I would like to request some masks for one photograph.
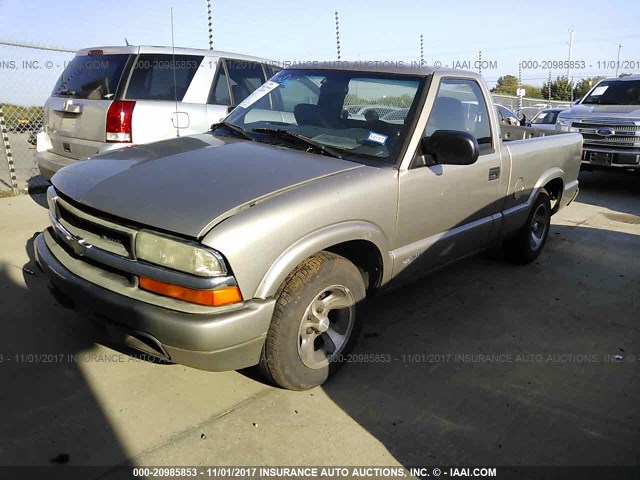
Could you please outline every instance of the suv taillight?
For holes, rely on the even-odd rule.
[[[132,142],[132,114],[136,101],[114,100],[110,106],[107,113],[106,124],[106,142]]]

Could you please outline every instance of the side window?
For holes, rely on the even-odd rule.
[[[225,60],[230,81],[233,105],[238,105],[254,91],[263,84],[266,80],[263,69],[261,64],[242,60],[231,60]]]
[[[189,86],[203,59],[203,56],[185,55],[175,55],[175,61],[173,55],[161,54],[141,54],[136,61],[125,98],[139,100],[182,100]]]
[[[492,152],[491,127],[486,103],[479,85],[474,80],[466,79],[443,79],[440,85],[432,111],[425,130],[425,136],[429,136],[437,130],[454,130],[467,132],[471,134],[477,139],[480,150],[480,154]]]
[[[231,99],[227,75],[223,61],[218,61],[218,71],[209,95],[208,104],[231,106]]]

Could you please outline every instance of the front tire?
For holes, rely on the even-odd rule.
[[[546,190],[541,189],[535,202],[525,225],[512,237],[504,241],[503,246],[504,253],[507,260],[513,263],[520,264],[528,264],[537,258],[543,249],[548,237],[551,217],[551,206],[550,197]]]
[[[306,390],[322,384],[344,363],[345,356],[351,351],[360,333],[365,287],[362,276],[357,268],[345,258],[328,252],[320,252],[307,259],[293,271],[285,281],[277,299],[273,317],[262,352],[259,368],[271,382],[289,390]]]

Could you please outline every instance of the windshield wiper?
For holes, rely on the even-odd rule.
[[[76,91],[67,89],[61,89],[55,94],[58,95],[70,96],[74,96],[78,93]]]
[[[343,154],[338,150],[311,139],[307,137],[284,129],[264,128],[254,128],[252,132],[260,133],[264,133],[293,140],[306,145],[313,149],[315,149],[328,156],[336,158],[343,159]]]
[[[224,128],[233,132],[248,140],[254,141],[254,138],[249,135],[244,128],[234,124],[227,122],[224,121],[211,125],[210,131],[214,131],[219,128]]]

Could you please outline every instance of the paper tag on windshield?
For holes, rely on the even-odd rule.
[[[280,85],[278,82],[268,81],[256,90],[243,101],[238,105],[238,108],[246,108],[260,99],[272,91]]]
[[[385,145],[388,138],[388,136],[381,134],[373,132],[369,132],[369,134],[367,138],[366,139],[367,141],[376,143],[381,145]]]
[[[591,95],[595,96],[599,96],[604,94],[608,88],[608,86],[601,86],[596,88],[595,88],[591,94]]]

